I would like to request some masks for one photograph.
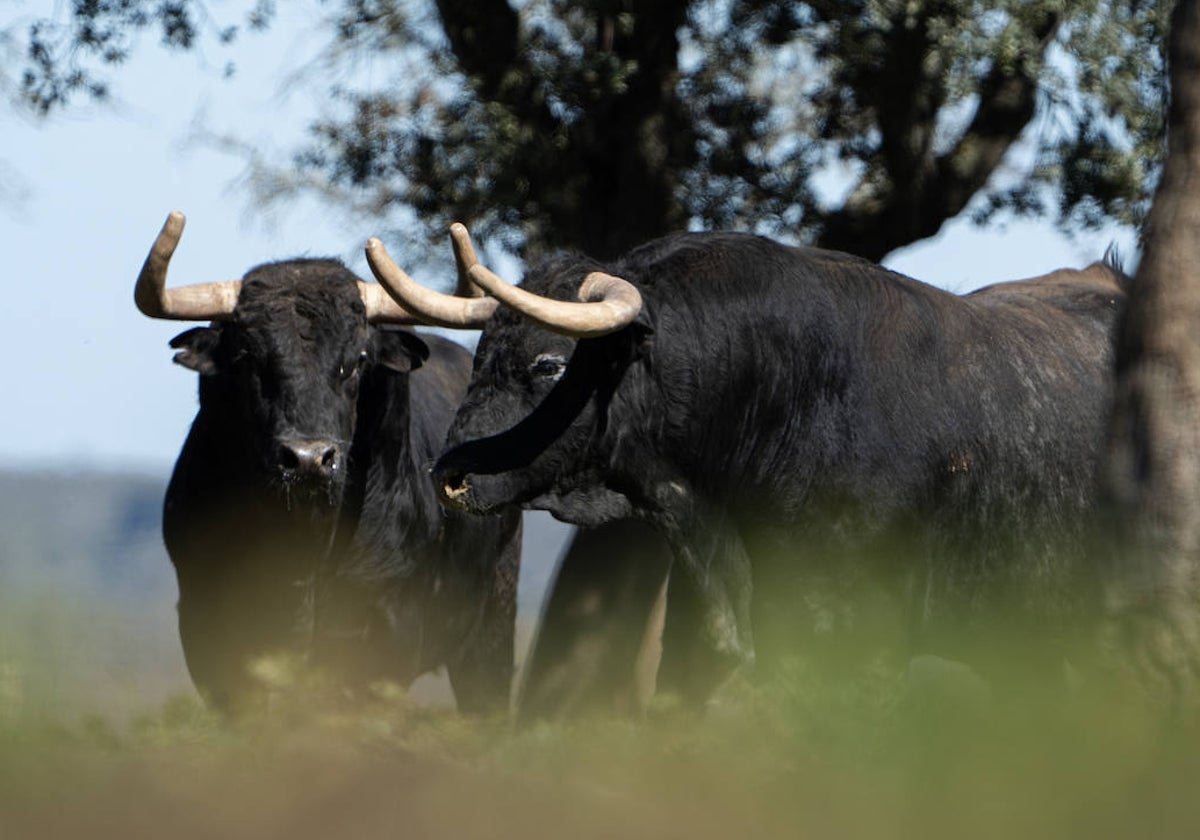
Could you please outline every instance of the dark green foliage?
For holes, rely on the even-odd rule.
[[[404,205],[424,236],[440,243],[450,220],[466,220],[481,238],[528,255],[567,245],[605,259],[651,237],[682,228],[748,228],[874,257],[937,232],[944,222],[967,210],[982,223],[998,212],[1053,216],[1067,228],[1138,222],[1146,208],[1160,154],[1164,81],[1161,48],[1164,11],[1160,2],[977,0],[789,2],[782,0],[587,0],[438,0],[416,4],[388,0],[331,0],[329,75],[352,80],[330,86],[335,110],[315,124],[291,171],[260,172],[266,197],[325,183],[377,218]],[[34,24],[25,92],[36,107],[47,111],[82,89],[102,96],[108,88],[96,64],[120,62],[139,31],[155,25],[170,48],[191,48],[207,28],[220,40],[236,33],[212,23],[197,0],[149,3],[79,2],[65,25]],[[246,17],[253,27],[269,22],[272,4],[258,2]],[[353,82],[354,62],[370,56],[370,85]]]
[[[47,114],[81,96],[102,100],[109,97],[110,86],[106,76],[99,68],[105,65],[119,65],[128,59],[141,33],[147,29],[158,33],[161,47],[182,51],[194,49],[205,36],[225,46],[236,40],[241,27],[222,23],[212,16],[203,2],[190,0],[71,0],[69,20],[38,19],[29,26],[25,65],[20,80],[20,96],[39,114]],[[250,29],[264,29],[274,17],[274,0],[253,0],[245,14],[245,26]],[[232,67],[227,65],[226,72],[232,74]]]
[[[469,220],[483,236],[534,251],[565,245],[608,257],[646,238],[686,226],[750,228],[875,257],[934,233],[974,199],[980,221],[1001,210],[1030,214],[1055,213],[1065,226],[1137,221],[1145,207],[1161,129],[1160,11],[1156,5],[1079,3],[1065,13],[1057,3],[744,2],[660,4],[531,2],[515,15],[507,3],[437,4],[448,44],[412,37],[438,22],[407,15],[400,3],[348,9],[340,31],[342,46],[393,54],[405,69],[376,90],[339,90],[343,112],[317,127],[316,141],[298,162],[335,182],[368,190],[381,211],[398,199],[410,204],[435,238],[453,218]],[[849,185],[844,198],[832,195],[832,180]],[[377,37],[384,19],[391,37]],[[1009,155],[1023,138],[1024,154]]]

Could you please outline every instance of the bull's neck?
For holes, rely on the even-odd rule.
[[[434,532],[438,512],[431,492],[418,492],[430,482],[413,451],[409,378],[389,372],[376,371],[360,392],[357,422],[348,465],[347,485],[343,505],[342,527],[335,545],[334,557],[353,564],[361,574],[393,562],[407,562],[406,558],[379,555],[369,547],[388,544],[397,527],[406,529],[406,545],[417,532]]]
[[[869,383],[863,373],[894,350],[896,339],[887,326],[924,318],[940,306],[940,295],[906,278],[873,267],[850,277],[829,276],[803,277],[785,294],[757,291],[721,308],[682,305],[661,311],[653,361],[658,392],[654,397],[666,411],[661,447],[685,478],[707,496],[735,500],[744,493],[761,500],[788,484],[792,488],[821,480],[821,468],[853,444],[855,405],[868,396]],[[800,469],[808,474],[783,476]],[[780,301],[795,301],[795,305],[781,306]]]
[[[374,370],[369,380],[365,382],[359,396],[357,411],[357,420],[352,448],[351,474],[356,482],[367,480],[368,471],[383,468],[394,472],[398,470],[411,471],[408,447],[408,433],[410,414],[410,403],[407,379]]]

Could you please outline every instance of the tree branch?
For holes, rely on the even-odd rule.
[[[1036,109],[1037,77],[1026,72],[1024,66],[1011,70],[996,65],[980,86],[980,105],[969,127],[953,150],[938,160],[936,180],[932,184],[930,214],[941,214],[943,221],[959,213],[975,193],[981,189],[1033,117]],[[1044,56],[1062,20],[1058,12],[1047,12],[1034,30],[1039,46],[1039,56]]]
[[[923,148],[928,155],[928,145],[898,143],[893,134],[906,131],[904,126],[890,121],[891,132],[882,140],[883,158],[867,169],[882,167],[889,177],[870,183],[839,210],[829,214],[816,241],[824,247],[845,250],[878,260],[896,248],[935,234],[947,220],[957,215],[984,185],[1032,119],[1036,109],[1037,78],[1020,62],[1012,66],[996,63],[980,84],[979,105],[971,123],[953,150],[933,160],[915,155]],[[1043,56],[1060,24],[1060,13],[1048,10],[1032,30],[1038,44],[1038,57]],[[936,112],[929,116],[928,129],[932,133]]]
[[[487,100],[513,104],[511,79],[529,79],[531,71],[521,52],[519,17],[506,0],[436,0],[444,31],[460,66],[466,74],[477,82],[479,95]]]

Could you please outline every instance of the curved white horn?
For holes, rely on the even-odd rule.
[[[464,329],[478,329],[485,323],[498,305],[497,300],[481,297],[462,297],[440,293],[420,285],[410,277],[393,261],[380,240],[372,238],[367,241],[365,252],[368,264],[379,283],[403,309],[413,313],[425,323],[444,327]],[[460,288],[463,277],[460,273]]]
[[[369,283],[359,280],[357,284],[360,296],[365,306],[367,320],[371,323],[382,323],[402,325],[420,325],[426,323],[422,318],[410,312],[395,301],[383,286],[378,283]]]
[[[181,237],[185,222],[185,214],[173,210],[168,216],[145,261],[137,280],[134,293],[135,303],[140,311],[149,317],[172,320],[202,321],[228,319],[233,313],[241,286],[241,281],[226,281],[198,284],[167,289],[166,284],[169,263]]]
[[[642,298],[637,288],[626,280],[603,272],[591,272],[585,278],[578,291],[579,302],[562,301],[541,296],[509,284],[482,265],[476,264],[469,271],[471,279],[493,297],[548,330],[574,338],[598,337],[614,332],[626,326],[636,318],[642,307]]]
[[[473,245],[466,227],[462,223],[456,222],[450,226],[450,233],[456,264],[458,281],[455,293],[457,297],[483,297],[486,293],[470,279],[469,271],[472,266],[479,264]]]

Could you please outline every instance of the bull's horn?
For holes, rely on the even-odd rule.
[[[636,318],[642,307],[642,298],[637,288],[626,280],[606,273],[595,271],[587,275],[577,291],[580,302],[560,301],[535,294],[508,283],[479,263],[470,268],[470,278],[493,297],[548,330],[574,338],[598,337],[614,332],[629,324]]]
[[[486,294],[483,289],[476,285],[470,278],[470,268],[479,263],[467,229],[462,223],[456,222],[450,226],[450,232],[456,264],[458,281],[455,295],[459,297],[482,297]]]
[[[165,289],[169,262],[180,240],[185,223],[185,215],[177,210],[169,214],[144,264],[135,288],[135,303],[141,312],[150,317],[177,320],[222,320],[232,317],[243,281],[224,281]],[[401,307],[378,285],[358,281],[358,290],[365,307],[367,319],[373,323],[419,324],[423,322]]]
[[[171,211],[147,256],[136,283],[134,295],[136,305],[141,312],[149,317],[172,320],[200,321],[228,319],[233,313],[241,286],[241,281],[225,281],[192,285],[166,289],[166,282],[169,263],[180,239],[185,223],[185,215],[178,211]]]
[[[383,323],[403,325],[418,325],[426,323],[422,318],[413,314],[393,300],[384,287],[377,283],[369,283],[359,280],[357,284],[360,295],[365,307],[367,320],[371,323]]]
[[[380,240],[371,237],[365,246],[367,262],[379,283],[401,307],[421,318],[424,323],[451,328],[468,329],[478,329],[484,324],[498,305],[496,300],[483,297],[464,297],[443,294],[423,287],[406,274],[390,257]],[[460,270],[460,289],[465,283],[463,274]]]
[[[575,338],[594,337],[614,332],[632,322],[639,312],[642,304],[640,293],[633,285],[620,278],[600,272],[592,272],[586,276],[578,292],[581,303],[559,301],[534,294],[509,284],[478,262],[466,228],[460,223],[454,223],[450,230],[462,288],[464,270],[474,285],[546,329]]]

